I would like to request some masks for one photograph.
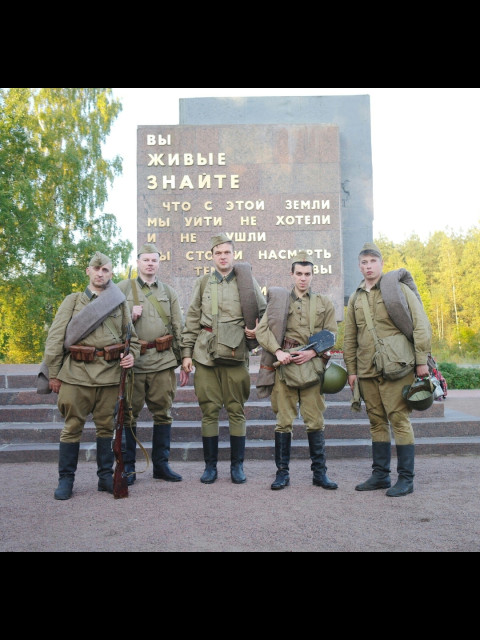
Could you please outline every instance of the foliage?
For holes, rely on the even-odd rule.
[[[117,240],[119,232],[114,214],[101,212],[107,198],[108,188],[122,169],[122,162],[119,156],[110,161],[102,158],[102,146],[122,106],[111,98],[111,88],[9,88],[0,91],[0,362],[39,362],[42,357],[46,335],[60,303],[70,293],[86,286],[85,268],[96,249],[110,255],[113,265],[125,265],[133,247],[129,241]]]
[[[438,366],[450,389],[480,389],[480,369],[472,367],[460,367],[454,363],[446,362],[441,362]]]

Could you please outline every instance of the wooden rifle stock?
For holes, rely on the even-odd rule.
[[[121,375],[118,396],[115,411],[115,427],[112,447],[115,458],[115,465],[113,481],[113,495],[115,499],[128,497],[128,487],[127,478],[125,473],[122,449],[122,439],[124,423],[125,403],[125,392],[126,380],[128,373],[128,369],[121,368]],[[124,357],[129,354],[132,329],[130,322],[127,329],[124,353]]]

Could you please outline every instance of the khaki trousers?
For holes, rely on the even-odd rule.
[[[115,407],[118,395],[119,386],[94,387],[77,385],[72,385],[62,382],[59,393],[57,406],[65,422],[64,426],[60,435],[60,442],[69,443],[76,443],[80,442],[87,417],[91,414],[96,427],[96,438],[113,438]]]
[[[293,430],[293,423],[298,414],[298,405],[306,427],[307,432],[321,431],[325,428],[323,415],[326,409],[326,405],[324,397],[321,393],[321,384],[303,390],[299,390],[289,387],[276,376],[271,398],[272,409],[276,415],[277,421],[275,432],[291,433]]]
[[[163,425],[171,424],[173,420],[171,414],[171,410],[176,392],[177,386],[175,370],[171,368],[162,371],[149,373],[133,373],[127,392],[127,400],[131,399],[132,417],[126,411],[126,424],[132,427],[136,426],[138,417],[146,402],[149,410],[153,417],[154,424]]]
[[[370,431],[373,442],[391,442],[391,425],[396,445],[414,444],[415,440],[410,418],[411,411],[403,399],[402,392],[404,386],[412,384],[414,380],[414,373],[395,381],[387,381],[381,377],[369,378],[359,378],[359,386],[361,395],[364,400],[368,417],[370,421]]]
[[[195,368],[194,381],[194,387],[202,413],[202,437],[213,437],[219,435],[219,413],[224,405],[228,415],[230,435],[237,436],[246,436],[246,422],[244,406],[249,397],[251,384],[248,363],[235,366],[221,366],[209,367],[194,361]]]

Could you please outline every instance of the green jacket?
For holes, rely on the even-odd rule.
[[[120,369],[119,360],[107,362],[103,357],[96,357],[93,362],[79,362],[72,359],[70,353],[64,350],[64,344],[66,328],[72,317],[81,311],[92,299],[90,290],[87,288],[84,292],[71,294],[67,296],[60,306],[49,331],[46,342],[44,359],[49,371],[49,379],[56,378],[67,384],[98,387],[117,385],[120,381]],[[96,329],[78,344],[85,346],[93,346],[97,349],[119,343],[105,322]],[[124,341],[126,337],[126,327],[132,320],[126,300],[122,305],[116,308],[109,317],[117,333],[117,337]],[[131,340],[131,352],[135,359],[139,358],[140,346],[136,333],[133,328]]]
[[[365,283],[363,280],[356,292],[349,298],[345,322],[344,347],[344,358],[348,374],[366,378],[378,376],[373,364],[373,358],[375,351],[375,345],[373,337],[367,327],[361,296],[365,290]],[[431,352],[431,328],[422,306],[415,294],[407,285],[401,283],[402,290],[405,296],[412,317],[414,329],[414,341],[416,365],[426,365],[428,356]],[[379,339],[401,333],[388,314],[380,289],[380,280],[367,295],[371,314],[376,333]]]
[[[167,321],[166,325],[155,307],[146,296],[149,290],[141,287],[148,287],[141,278],[137,278],[134,283],[137,289],[138,301],[143,307],[142,315],[135,321],[135,329],[139,339],[151,342],[170,333],[174,336],[177,346],[180,342],[184,321],[176,291],[168,285],[157,280],[149,289],[160,304],[164,311]],[[147,350],[145,354],[138,357],[135,362],[134,372],[141,373],[149,373],[177,367],[178,363],[173,348],[159,353],[155,348]],[[117,285],[125,295],[131,313],[135,303],[131,280],[124,280]]]

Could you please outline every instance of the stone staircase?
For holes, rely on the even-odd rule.
[[[63,421],[56,405],[57,396],[53,394],[46,396],[35,394],[37,365],[2,365],[0,369],[0,463],[37,461],[54,462],[58,461],[58,443]],[[449,410],[447,402],[437,400],[427,412],[412,412],[412,420],[416,437],[417,453],[426,455],[480,454],[480,421],[475,417]],[[370,427],[363,404],[361,413],[355,413],[350,409],[351,391],[346,387],[342,392],[327,397],[326,430],[327,458],[358,457],[371,457]],[[200,423],[201,414],[190,378],[190,385],[178,389],[172,412],[174,418],[170,460],[175,461],[202,461],[203,457]],[[274,460],[274,438],[275,418],[268,400],[258,400],[255,387],[260,357],[251,357],[250,369],[252,382],[251,394],[246,406],[247,430],[246,459]],[[309,458],[308,442],[304,425],[300,417],[295,421],[292,445],[292,458]],[[95,429],[92,421],[86,423],[80,448],[83,459],[95,460]],[[151,449],[152,423],[150,413],[145,406],[140,416],[137,434],[148,453]],[[229,459],[229,436],[227,415],[224,408],[220,415],[220,461]],[[139,449],[137,460],[141,463],[144,456]]]

